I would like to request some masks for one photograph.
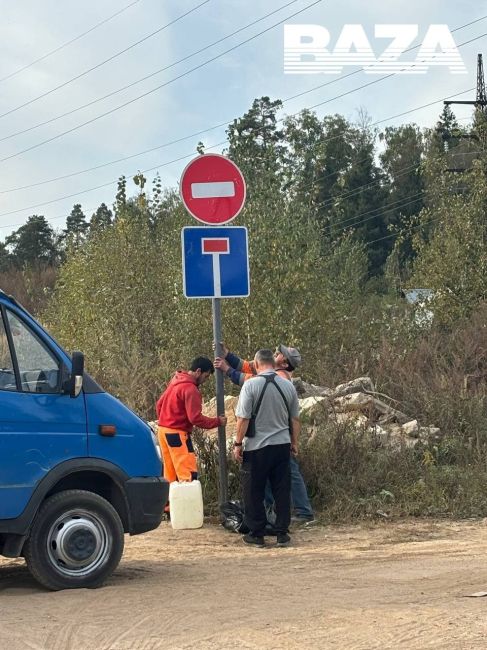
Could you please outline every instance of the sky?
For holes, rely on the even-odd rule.
[[[34,214],[43,214],[54,228],[61,229],[74,203],[80,203],[88,219],[100,203],[113,204],[118,178],[144,172],[150,182],[158,170],[165,187],[176,187],[185,164],[196,154],[196,146],[201,139],[209,151],[224,151],[225,126],[201,132],[244,115],[257,96],[285,100],[281,117],[321,103],[315,110],[320,115],[339,113],[354,121],[364,109],[373,123],[384,120],[380,127],[413,121],[424,128],[435,124],[445,97],[476,87],[476,53],[487,52],[487,0],[388,0],[319,0],[155,0],[63,0],[18,0],[14,3],[3,0],[0,38],[0,238],[4,238]],[[451,30],[486,16],[484,20],[452,33],[456,44],[478,39],[459,48],[468,74],[454,74],[445,66],[432,66],[425,75],[398,75],[379,81],[381,75],[366,74],[360,66],[345,66],[339,74],[284,74],[284,25],[317,25],[329,30],[332,50],[345,24],[361,25],[377,57],[392,40],[374,37],[375,24],[417,24],[419,34],[410,46],[421,44],[431,24],[447,24]],[[454,110],[464,124],[472,113],[469,107],[459,106]],[[396,119],[388,118],[431,102],[439,103]],[[189,56],[238,30],[242,31],[194,56]],[[403,63],[416,59],[417,50],[401,56]],[[159,73],[120,92],[114,92],[162,69]],[[475,99],[474,89],[458,99]]]

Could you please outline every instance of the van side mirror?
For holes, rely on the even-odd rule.
[[[67,392],[69,393],[70,397],[75,398],[79,395],[82,389],[84,368],[84,356],[82,352],[74,351],[72,355],[72,369],[70,377],[66,383]]]

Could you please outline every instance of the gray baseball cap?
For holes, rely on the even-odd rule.
[[[278,345],[278,349],[284,356],[287,360],[290,365],[295,369],[300,365],[302,360],[299,352],[296,348],[292,347],[288,347],[282,344]]]

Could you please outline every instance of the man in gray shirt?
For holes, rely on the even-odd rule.
[[[288,529],[290,521],[290,454],[297,454],[297,442],[300,428],[298,396],[292,383],[276,375],[273,353],[269,350],[264,349],[257,352],[254,359],[257,376],[246,381],[242,387],[236,411],[237,421],[237,431],[234,446],[234,454],[237,461],[242,463],[242,477],[246,524],[251,532],[243,537],[245,543],[264,547],[264,533],[267,520],[264,505],[264,495],[266,482],[269,478],[276,507],[276,522],[275,526],[278,546],[286,546],[290,540]],[[253,428],[255,432],[254,437],[245,437]],[[258,408],[257,416],[252,418]]]

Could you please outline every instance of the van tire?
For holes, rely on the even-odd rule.
[[[53,495],[45,500],[39,509],[24,549],[27,566],[35,579],[50,590],[98,587],[109,577],[119,564],[124,549],[124,529],[118,513],[108,501],[97,494],[82,490],[67,490]]]

